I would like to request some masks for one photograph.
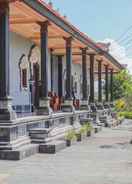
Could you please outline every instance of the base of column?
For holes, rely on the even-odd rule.
[[[15,150],[0,150],[0,160],[21,160],[25,158],[35,154],[39,152],[39,148],[38,145],[32,144],[28,144],[30,145],[26,145],[19,148]]]
[[[83,100],[81,101],[80,102],[80,110],[89,110],[88,100],[87,102],[87,100]]]
[[[51,115],[53,111],[52,110],[50,106],[50,98],[42,98],[41,100],[40,98],[39,106],[37,110],[37,115]]]
[[[64,112],[74,112],[75,111],[75,107],[73,105],[73,100],[65,100],[63,104],[61,106],[61,110]]]
[[[3,121],[7,120],[8,121],[16,119],[16,117],[17,117],[15,112],[12,108],[12,99],[8,97],[4,98],[0,98],[0,120],[5,120]]]

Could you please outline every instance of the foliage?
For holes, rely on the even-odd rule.
[[[69,130],[66,134],[65,139],[71,141],[76,139],[76,134],[75,130]]]
[[[115,104],[115,110],[117,111],[121,111],[125,109],[126,105],[126,103],[124,99],[120,99],[116,101]]]
[[[120,118],[132,119],[132,112],[126,111],[122,111],[124,112],[119,112],[118,115]]]
[[[131,96],[132,92],[132,77],[130,73],[129,74],[128,70],[122,70],[122,71],[118,73],[118,74],[114,76],[113,85],[113,95],[115,100],[120,99],[118,98],[123,98],[129,96]]]
[[[86,133],[91,131],[93,128],[91,124],[92,123],[87,122],[89,123],[86,123],[84,126],[84,130],[85,128]]]
[[[86,128],[84,124],[80,129],[79,132],[81,134],[85,134],[86,132]]]
[[[129,70],[123,70],[116,75],[115,76],[113,82],[113,95],[115,100],[117,100],[116,103],[115,110],[120,111],[132,111],[132,75],[127,71]]]

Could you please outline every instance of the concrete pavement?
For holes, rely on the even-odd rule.
[[[38,154],[21,161],[13,162],[15,161],[0,161],[0,178],[4,175],[4,179],[0,180],[0,184],[132,184],[132,145],[129,144],[129,142],[132,137],[132,131],[129,130],[129,127],[131,127],[131,123],[126,123],[115,129],[104,128],[103,131],[95,135],[82,143],[75,145],[60,152],[55,155]]]

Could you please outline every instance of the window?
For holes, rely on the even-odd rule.
[[[27,88],[27,69],[22,69],[22,86],[23,88]]]

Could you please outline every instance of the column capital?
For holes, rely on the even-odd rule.
[[[109,64],[104,64],[104,67],[109,67]]]
[[[50,24],[51,23],[47,20],[43,22],[38,21],[40,22],[36,22],[38,23],[38,26],[39,24],[42,30],[43,30],[47,29]]]
[[[50,52],[53,53],[54,49],[52,48],[50,48]]]
[[[85,48],[80,47],[80,49],[82,52],[86,52],[88,49],[88,47],[83,47]]]
[[[63,37],[63,38],[66,42],[66,47],[71,47],[71,42],[72,44],[73,37]]]
[[[4,1],[0,1],[0,15],[1,15],[7,11],[8,9],[9,11],[9,3],[10,2],[6,1],[2,0]]]
[[[95,60],[99,63],[102,63],[103,61],[103,59],[97,59]]]

